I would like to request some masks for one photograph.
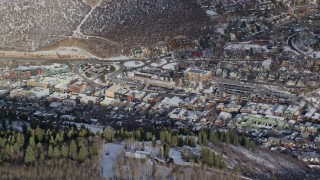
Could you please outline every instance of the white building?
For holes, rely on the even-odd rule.
[[[178,97],[175,96],[171,98],[165,97],[161,102],[161,104],[168,107],[178,107],[181,102],[183,102],[183,100]]]
[[[30,93],[33,94],[38,98],[45,97],[49,95],[50,94],[49,89],[45,88],[36,87],[32,89],[31,88]]]

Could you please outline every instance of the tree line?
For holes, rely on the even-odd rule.
[[[199,131],[198,136],[198,144],[201,145],[207,146],[209,143],[210,142],[214,145],[221,143],[231,144],[236,146],[240,146],[238,145],[245,147],[245,148],[255,150],[256,148],[256,146],[254,142],[250,142],[248,137],[243,136],[243,135],[239,137],[239,135],[230,131],[224,132],[216,132],[212,129],[211,128],[209,132],[204,130]]]
[[[74,127],[70,127],[56,131],[51,129],[43,129],[38,127],[34,129],[30,128],[23,132],[19,132],[10,130],[4,130],[0,132],[0,162],[5,162],[19,164],[28,164],[28,165],[47,160],[52,159],[65,159],[78,161],[82,163],[89,157],[92,158],[98,155],[99,153],[100,142],[98,137],[90,132],[89,130],[83,127],[79,129],[75,129]]]

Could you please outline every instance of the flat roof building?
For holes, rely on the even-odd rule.
[[[211,79],[213,75],[212,71],[208,71],[194,68],[188,68],[184,73],[184,75],[188,80],[193,81],[206,81]]]

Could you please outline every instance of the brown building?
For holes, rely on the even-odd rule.
[[[68,91],[74,93],[78,93],[78,94],[83,92],[84,91],[86,87],[86,83],[85,82],[77,81],[79,80],[75,80],[73,81],[69,84],[67,88],[68,88]]]
[[[112,85],[111,87],[105,90],[105,96],[111,98],[115,98],[116,97],[116,93],[120,88],[121,90],[121,87],[117,85]]]
[[[212,71],[201,70],[201,69],[188,68],[185,72],[184,74],[185,78],[189,80],[190,81],[194,81],[201,82],[209,80],[213,77],[213,75]]]
[[[193,48],[193,44],[192,41],[185,36],[180,35],[180,36],[173,37],[170,41],[170,49],[173,50],[180,50]]]
[[[31,78],[32,75],[30,71],[6,71],[8,72],[4,72],[2,75],[2,79],[7,79],[11,80],[16,79],[27,79]]]

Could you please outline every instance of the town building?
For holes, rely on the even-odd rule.
[[[212,71],[208,71],[194,68],[188,68],[184,73],[185,78],[189,80],[189,81],[193,81],[200,82],[207,81],[212,79],[213,75]]]
[[[86,87],[86,83],[78,80],[73,80],[75,81],[69,82],[71,83],[67,85],[68,92],[75,93],[80,94],[78,93],[83,93]]]
[[[115,98],[116,96],[116,92],[122,88],[118,85],[114,85],[116,84],[113,85],[109,88],[105,90],[105,96],[111,98]]]

